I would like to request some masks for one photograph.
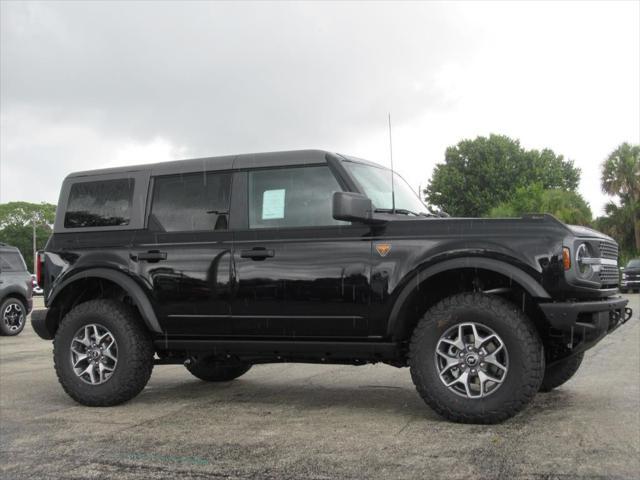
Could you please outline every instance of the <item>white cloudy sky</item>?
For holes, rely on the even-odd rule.
[[[394,165],[414,186],[425,185],[435,164],[443,161],[445,148],[465,138],[499,132],[519,139],[528,149],[549,147],[575,161],[583,172],[580,190],[598,215],[606,199],[599,191],[599,164],[621,141],[640,143],[640,2],[438,3],[352,3],[60,2],[29,3],[2,1],[0,56],[0,202],[19,200],[56,202],[61,179],[72,170],[223,154],[320,147],[388,163],[387,111],[394,117]]]

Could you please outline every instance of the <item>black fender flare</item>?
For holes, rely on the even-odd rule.
[[[401,313],[407,299],[415,290],[420,283],[437,274],[450,270],[465,268],[476,268],[495,272],[511,278],[523,288],[534,298],[547,299],[551,298],[548,293],[531,275],[519,268],[505,261],[481,257],[466,256],[442,261],[418,271],[410,280],[406,282],[393,305],[389,318],[387,333],[396,339],[402,333],[403,321],[401,317]]]
[[[47,312],[51,312],[55,306],[55,302],[60,293],[64,291],[66,287],[75,282],[90,278],[98,278],[110,281],[120,286],[129,295],[140,312],[143,320],[148,329],[154,334],[163,334],[162,329],[159,323],[153,307],[147,295],[139,284],[126,274],[118,271],[106,268],[91,268],[71,275],[53,290],[51,295],[47,300],[47,304],[50,308]],[[47,324],[52,326],[52,320],[47,319]]]

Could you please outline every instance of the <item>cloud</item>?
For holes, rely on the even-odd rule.
[[[528,148],[550,147],[576,160],[583,170],[583,191],[597,210],[603,199],[597,191],[597,163],[621,141],[640,141],[638,3],[604,4],[381,3],[59,2],[28,3],[2,2],[0,50],[0,201],[19,199],[55,201],[61,179],[72,170],[183,157],[315,147],[333,149],[387,163],[386,113],[393,112],[396,167],[415,186],[424,185],[435,163],[442,160],[445,147],[463,138],[495,132],[521,138]]]

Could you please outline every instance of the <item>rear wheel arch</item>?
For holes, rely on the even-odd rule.
[[[53,338],[62,318],[76,305],[97,298],[106,298],[127,299],[138,312],[147,329],[153,334],[160,334],[162,331],[153,307],[147,295],[141,286],[124,273],[104,268],[86,270],[78,273],[63,281],[52,293],[48,301],[49,308],[47,312],[46,322],[47,328]]]
[[[0,298],[0,304],[10,298],[14,298],[20,301],[25,309],[25,312],[28,311],[28,302],[26,298],[22,293],[18,292],[10,292],[4,295],[4,297]]]
[[[530,274],[507,262],[490,258],[472,257],[462,257],[439,262],[421,269],[408,280],[398,295],[390,314],[386,333],[395,340],[403,341],[408,339],[419,319],[429,307],[448,296],[474,290],[469,286],[478,278],[484,279],[490,287],[503,285],[511,290],[510,294],[518,297],[518,303],[523,302],[523,308],[538,309],[533,299],[550,299],[549,294]],[[436,285],[436,290],[431,289]],[[451,280],[456,279],[457,283]]]

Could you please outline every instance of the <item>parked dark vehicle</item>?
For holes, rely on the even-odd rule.
[[[0,335],[11,336],[18,335],[23,329],[28,315],[32,308],[32,283],[31,276],[27,270],[24,260],[19,250],[15,247],[0,243]]]
[[[631,259],[627,264],[622,271],[621,278],[622,276],[620,288],[622,292],[640,292],[640,258],[635,259]]]
[[[504,420],[521,410],[539,390],[549,391],[567,381],[579,367],[584,352],[631,317],[626,300],[618,296],[617,243],[595,230],[568,226],[545,214],[513,219],[442,218],[431,214],[401,177],[394,175],[395,205],[391,193],[391,171],[369,162],[323,151],[300,151],[209,158],[70,174],[63,183],[52,237],[39,259],[47,309],[32,314],[35,331],[44,339],[54,339],[54,364],[62,386],[71,397],[84,405],[107,406],[130,400],[145,387],[154,365],[183,363],[192,374],[205,381],[229,381],[246,373],[255,364],[285,361],[360,365],[377,362],[410,368],[412,379],[426,404],[453,421],[490,423]]]

